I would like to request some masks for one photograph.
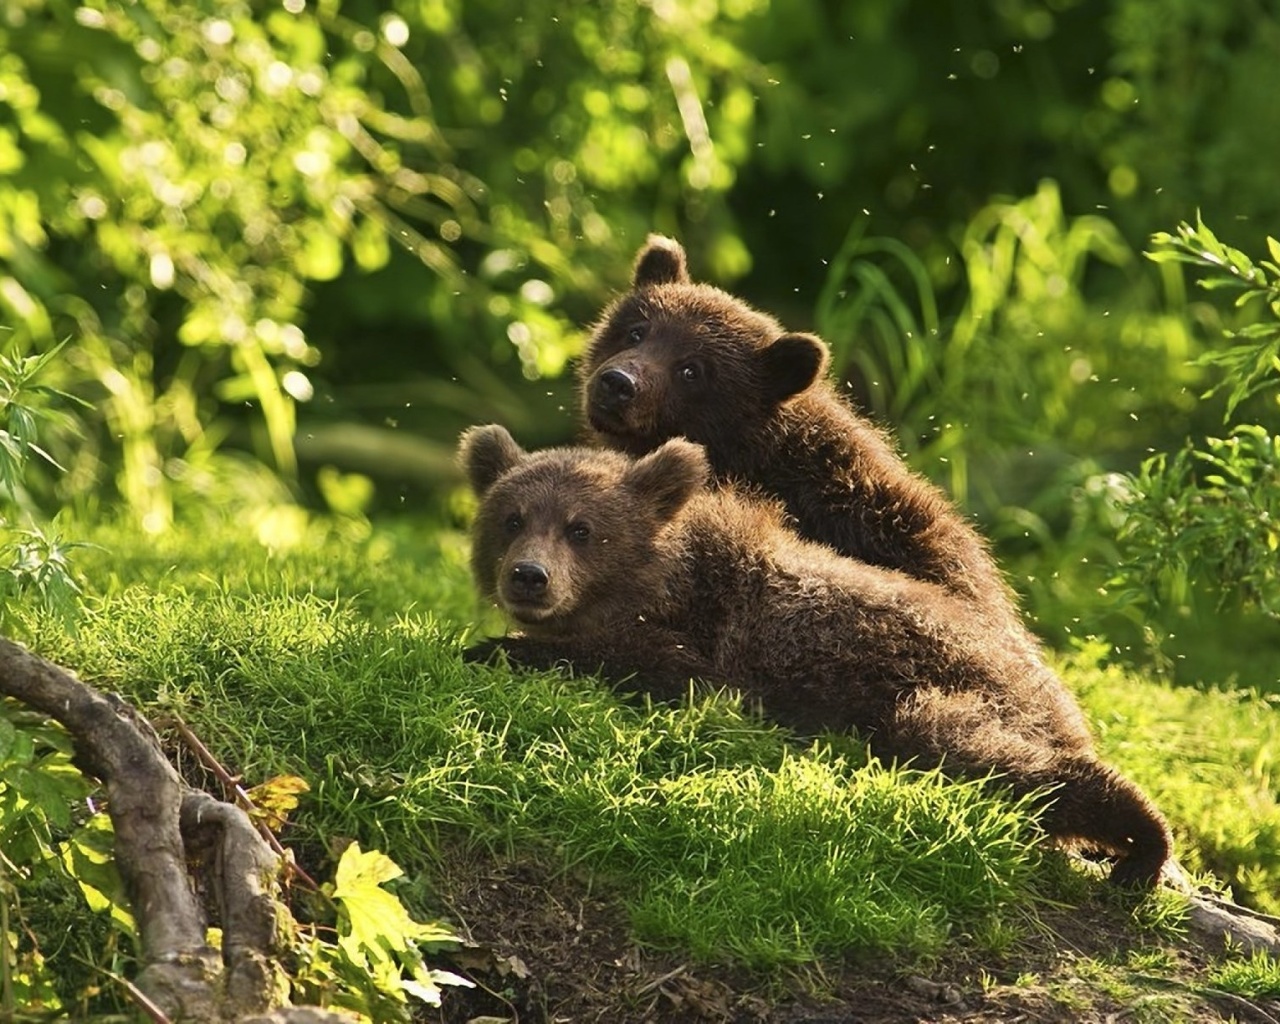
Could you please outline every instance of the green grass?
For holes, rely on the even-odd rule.
[[[458,654],[479,611],[471,592],[463,537],[422,524],[396,523],[362,539],[320,532],[288,554],[272,556],[228,529],[144,540],[123,530],[101,529],[79,562],[95,589],[85,616],[72,630],[49,618],[18,614],[24,641],[93,683],[139,702],[150,715],[180,714],[226,763],[252,783],[283,772],[301,774],[313,787],[288,837],[312,859],[347,836],[384,849],[416,880],[407,891],[424,892],[443,851],[461,846],[527,857],[610,884],[626,903],[637,938],[706,961],[728,961],[768,970],[850,955],[929,958],[959,935],[993,948],[1010,940],[1010,922],[1031,916],[1040,892],[1061,899],[1065,890],[1043,866],[1036,827],[1019,808],[979,787],[864,763],[850,740],[805,744],[754,720],[729,696],[699,693],[675,708],[617,696],[592,681],[463,664]],[[1176,823],[1185,861],[1269,880],[1280,861],[1268,705],[1236,696],[1163,688],[1080,656],[1064,667],[1097,724],[1104,752],[1149,789]]]
[[[1018,809],[972,785],[952,785],[929,773],[905,773],[850,762],[820,743],[805,747],[750,718],[731,697],[701,694],[677,708],[624,700],[595,683],[534,674],[513,681],[507,669],[466,665],[459,657],[465,620],[476,617],[462,547],[448,534],[402,527],[360,545],[327,543],[275,558],[226,536],[158,546],[108,531],[84,566],[90,578],[108,581],[75,631],[51,619],[29,618],[26,639],[40,653],[74,667],[86,679],[140,702],[152,715],[181,714],[231,766],[255,781],[283,771],[301,774],[313,785],[300,824],[304,837],[322,844],[346,835],[383,848],[411,872],[429,872],[440,844],[463,842],[505,852],[532,851],[603,878],[627,880],[628,903],[639,938],[706,958],[769,968],[844,953],[933,953],[956,932],[981,932],[993,916],[1023,900],[1038,857],[1035,826]]]
[[[1212,968],[1209,975],[1210,984],[1219,989],[1246,997],[1273,999],[1280,997],[1280,961],[1265,953],[1257,952],[1248,957],[1221,961]]]
[[[1191,871],[1209,871],[1230,885],[1235,898],[1271,913],[1280,913],[1280,734],[1276,697],[1247,691],[1171,686],[1144,680],[1115,666],[1099,666],[1100,648],[1093,645],[1064,660],[1059,667],[1090,716],[1102,755],[1140,784],[1164,812],[1175,830],[1179,859]]]

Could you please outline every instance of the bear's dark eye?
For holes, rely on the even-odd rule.
[[[702,372],[700,366],[695,363],[687,363],[677,369],[677,374],[681,382],[686,383],[692,383],[700,379]]]
[[[628,343],[633,345],[638,344],[643,340],[647,333],[648,325],[642,323],[633,325],[626,331],[626,338]]]
[[[566,528],[566,535],[571,542],[578,545],[586,544],[591,535],[591,528],[587,523],[580,521],[570,522]]]
[[[522,516],[517,512],[512,512],[504,519],[504,529],[509,535],[513,535],[519,532],[524,525]]]

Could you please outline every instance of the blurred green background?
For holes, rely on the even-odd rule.
[[[3,478],[9,529],[124,511],[144,530],[161,533],[178,517],[238,515],[268,543],[284,543],[316,509],[351,518],[400,510],[457,518],[454,440],[468,423],[502,421],[528,446],[567,441],[578,431],[570,364],[599,308],[628,281],[631,256],[651,229],[680,237],[697,274],[828,340],[853,399],[897,435],[906,455],[980,519],[1041,632],[1056,645],[1102,634],[1118,656],[1185,678],[1280,688],[1275,506],[1279,490],[1273,334],[1280,307],[1265,270],[1254,302],[1195,289],[1183,262],[1144,260],[1152,235],[1200,216],[1234,253],[1200,262],[1238,275],[1244,252],[1266,259],[1279,220],[1280,12],[1255,0],[980,0],[976,2],[695,0],[574,4],[553,0],[189,0],[8,0],[0,9],[0,340],[7,362],[4,448],[44,467]],[[1257,429],[1226,471],[1194,453],[1241,424]],[[1249,367],[1205,361],[1253,331]],[[1144,459],[1184,451],[1181,478]]]

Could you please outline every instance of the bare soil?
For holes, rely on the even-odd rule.
[[[444,866],[438,882],[443,914],[473,943],[446,965],[476,982],[474,990],[447,989],[442,1007],[419,1018],[441,1024],[575,1024],[593,1022],[660,1024],[886,1024],[892,1022],[1032,1022],[1234,1021],[1280,1024],[1280,1002],[1260,1002],[1206,990],[1203,978],[1209,955],[1190,941],[1157,939],[1137,927],[1123,900],[1102,892],[1086,906],[1043,911],[1038,926],[999,959],[979,958],[960,941],[944,958],[925,967],[863,962],[827,963],[804,972],[766,977],[730,966],[690,962],[673,953],[645,948],[634,941],[620,899],[570,875],[551,873],[532,862],[502,861],[471,854]]]

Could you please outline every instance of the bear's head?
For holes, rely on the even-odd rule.
[[[632,290],[610,305],[595,328],[579,369],[584,409],[591,428],[611,447],[641,455],[670,438],[681,436],[707,446],[714,453],[767,426],[780,404],[808,388],[824,371],[829,353],[821,340],[811,335],[785,332],[775,320],[720,289],[691,281],[684,250],[677,241],[654,235],[636,257]]]
[[[572,637],[628,623],[660,599],[669,560],[662,556],[662,537],[692,496],[706,485],[709,469],[701,447],[675,439],[637,461],[610,451],[566,448],[527,453],[502,426],[492,425],[472,428],[461,437],[459,458],[480,503],[473,529],[472,570],[478,588],[531,636]]]

